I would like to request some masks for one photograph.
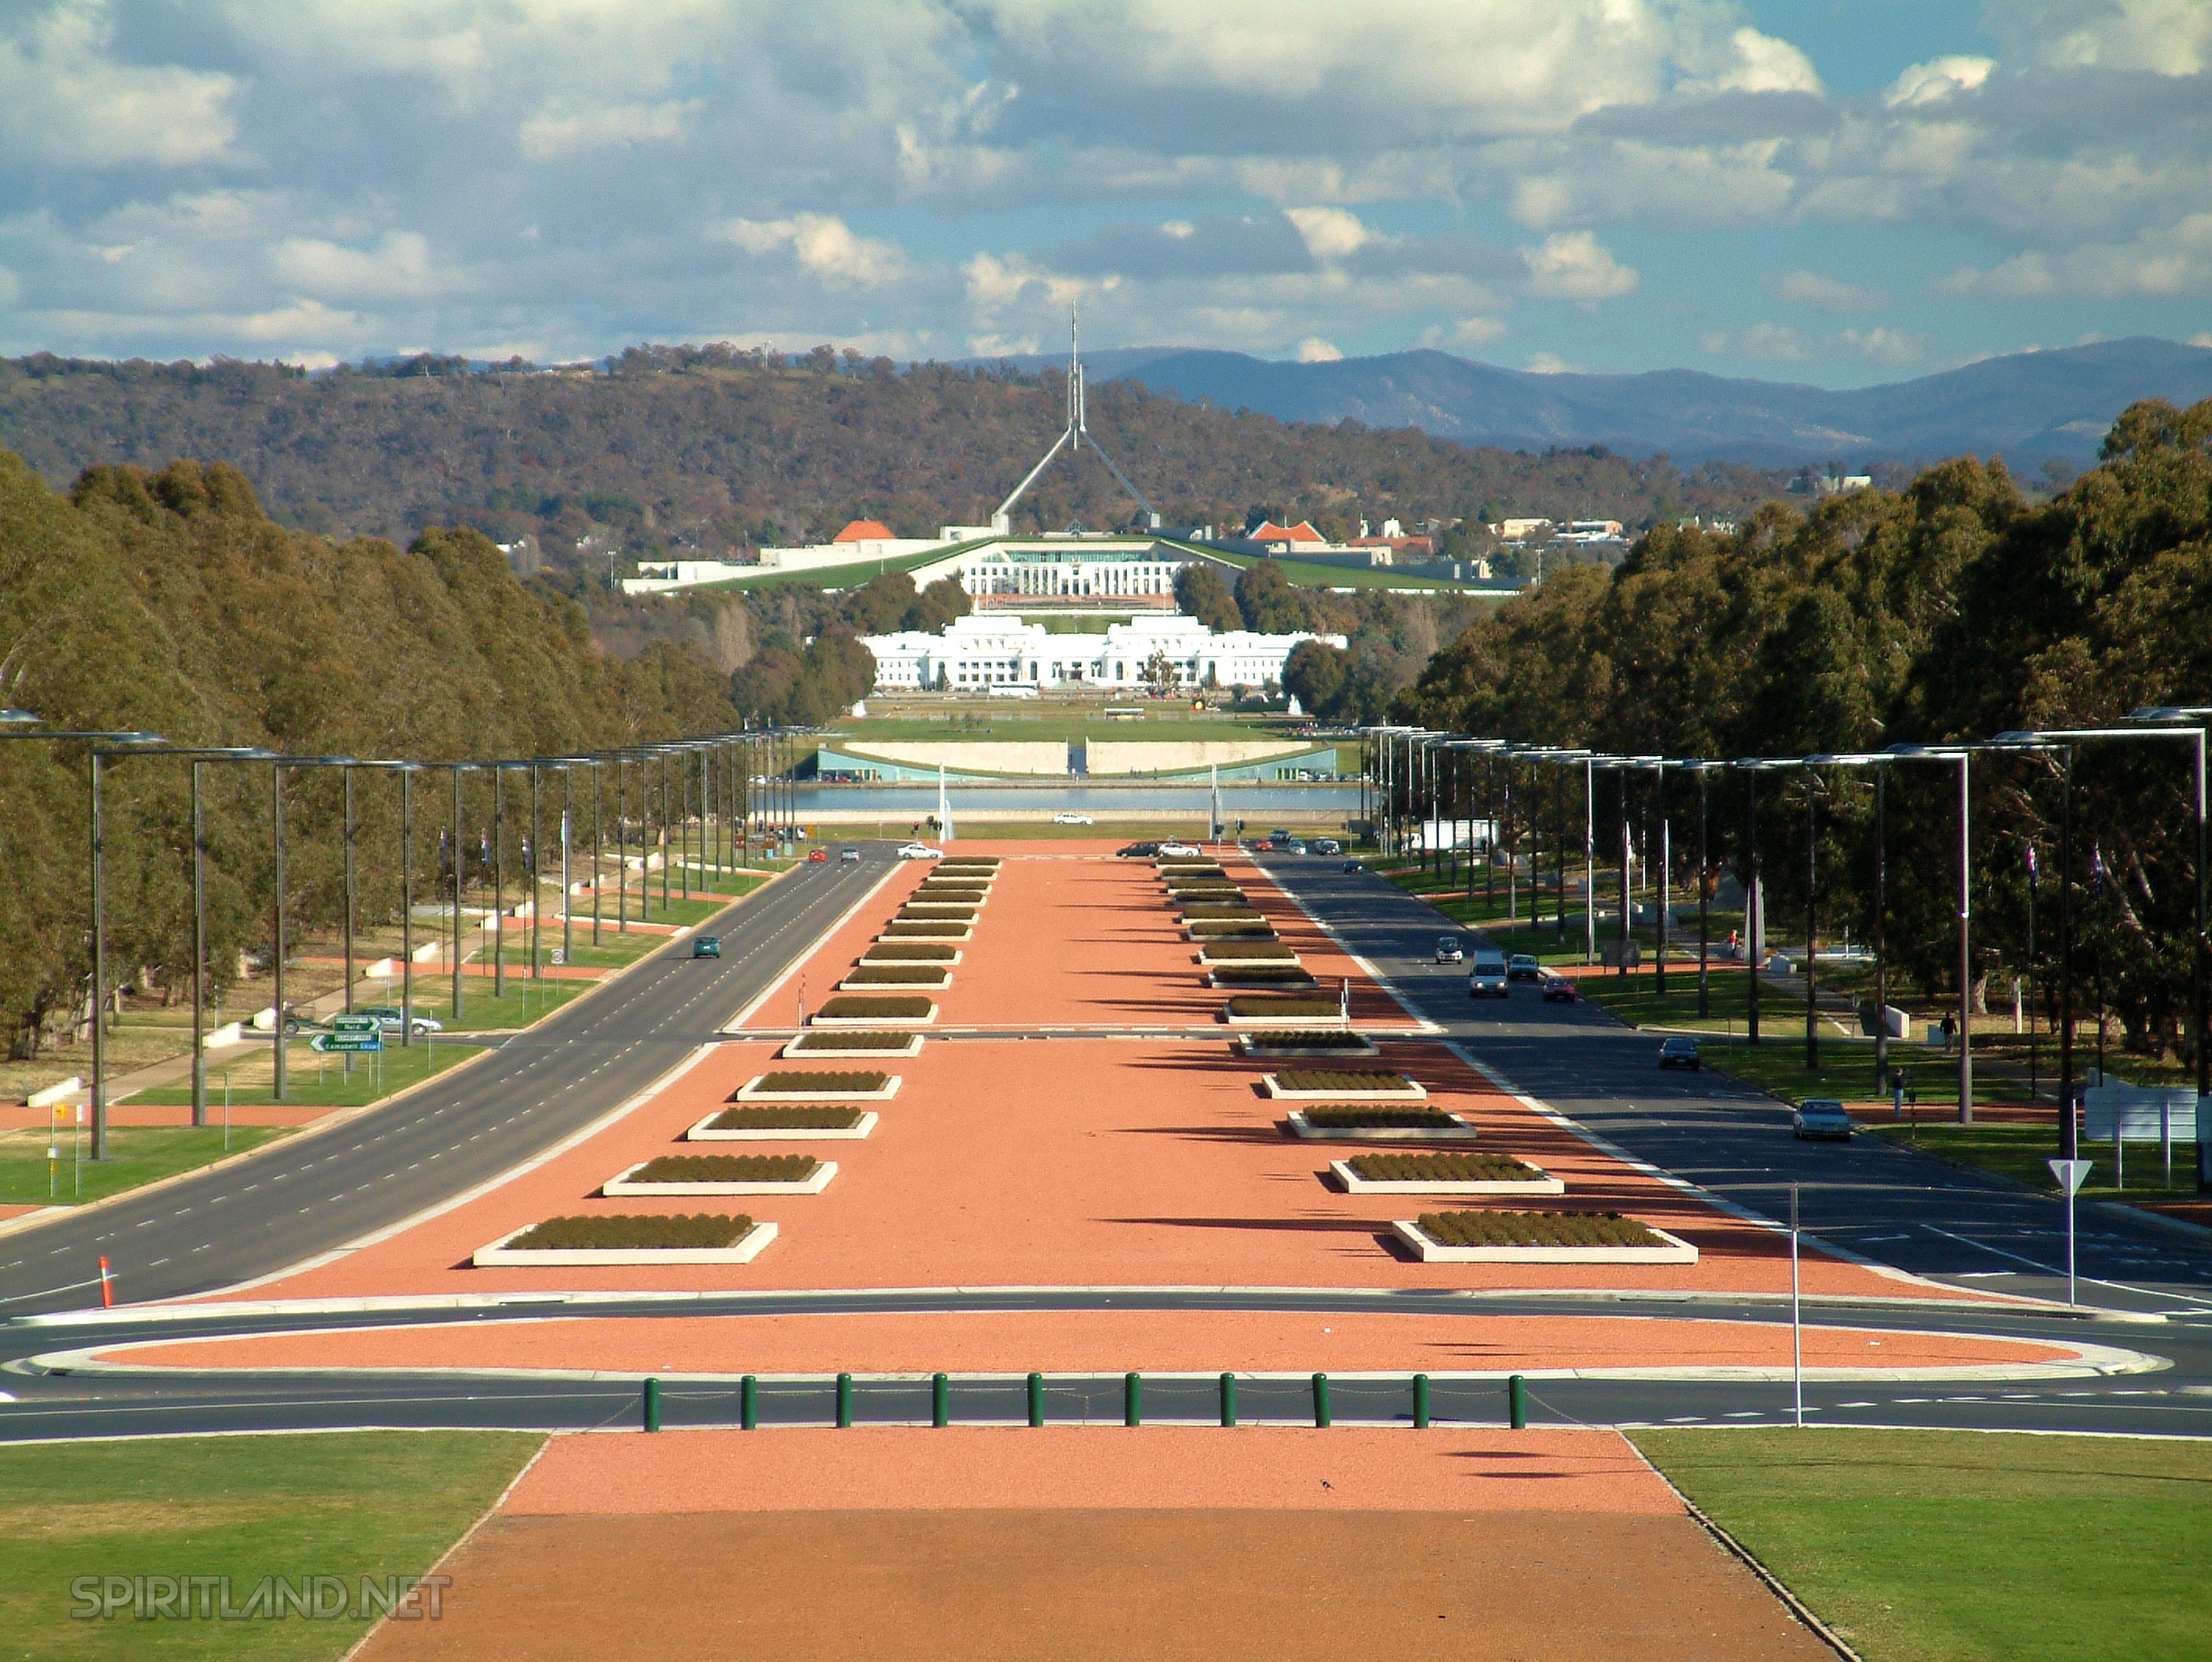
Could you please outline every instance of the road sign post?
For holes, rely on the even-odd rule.
[[[2075,1304],[2075,1194],[2091,1169],[2092,1162],[2052,1158],[2046,1162],[2063,1190],[2066,1201],[2067,1256],[2069,1307]]]

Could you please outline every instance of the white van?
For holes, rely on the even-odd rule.
[[[1490,996],[1505,998],[1509,996],[1508,965],[1504,955],[1491,948],[1480,947],[1472,952],[1468,981],[1470,997],[1474,999]]]

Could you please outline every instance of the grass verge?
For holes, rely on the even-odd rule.
[[[435,1076],[481,1052],[482,1046],[464,1040],[448,1040],[441,1036],[434,1043],[419,1040],[405,1049],[394,1045],[380,1054],[380,1068],[370,1065],[374,1058],[357,1055],[351,1075],[344,1071],[343,1056],[325,1056],[311,1051],[305,1038],[290,1041],[286,1102],[298,1107],[336,1109],[366,1105]],[[264,1106],[273,1102],[271,1059],[258,1055],[227,1068],[210,1067],[207,1086],[210,1120],[221,1122],[227,1081],[232,1106]],[[191,1095],[189,1084],[149,1089],[129,1099],[134,1102],[167,1106],[189,1105]]]
[[[2057,1125],[1978,1124],[1972,1125],[1881,1124],[1866,1129],[1949,1161],[1994,1173],[2048,1192],[2057,1192],[2046,1161],[2057,1155]],[[2113,1186],[2116,1167],[2111,1144],[2081,1142],[2078,1153],[2093,1162],[2090,1178],[2078,1192],[2082,1198],[2136,1202],[2196,1199],[2196,1143],[2178,1139],[2173,1143],[2172,1185],[2165,1184],[2162,1154],[2156,1144],[2130,1143],[2126,1155],[2124,1186]]]
[[[74,1204],[92,1202],[239,1154],[289,1133],[287,1127],[234,1126],[226,1151],[223,1130],[217,1127],[111,1127],[106,1161],[76,1162],[73,1126],[59,1144],[60,1158],[51,1192],[47,1133],[44,1129],[0,1134],[0,1205]]]
[[[0,1449],[0,1624],[11,1653],[93,1662],[250,1656],[274,1662],[320,1662],[342,1656],[369,1627],[359,1609],[361,1579],[422,1574],[489,1505],[544,1440],[538,1433],[386,1431],[306,1435],[228,1436],[19,1446]],[[304,1574],[341,1577],[349,1602],[345,1618],[323,1621],[137,1620],[127,1608],[109,1619],[71,1620],[71,1582],[82,1576],[229,1576],[233,1608],[243,1606],[266,1575],[296,1580]]]
[[[1824,1428],[1719,1431],[1668,1429],[1632,1433],[1636,1446],[1685,1492],[1871,1662],[2178,1662],[2203,1655],[2204,1565],[2212,1560],[2212,1444],[2198,1441]]]

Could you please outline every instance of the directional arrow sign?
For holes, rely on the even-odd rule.
[[[2066,1195],[2071,1196],[2078,1191],[2090,1172],[2093,1162],[2080,1159],[2068,1160],[2053,1158],[2046,1162]]]
[[[332,1032],[374,1034],[380,1032],[380,1022],[376,1016],[364,1015],[338,1015],[331,1019],[330,1026]]]
[[[311,1040],[311,1050],[323,1053],[348,1052],[380,1052],[385,1048],[380,1033],[346,1033],[316,1034]]]

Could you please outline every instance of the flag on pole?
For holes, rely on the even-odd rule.
[[[2032,890],[2039,887],[2039,877],[2037,852],[2034,845],[2030,841],[2025,846],[2025,861],[2027,872]]]
[[[1209,772],[1211,796],[1210,817],[1210,828],[1212,839],[1219,840],[1224,828],[1218,773],[1218,765],[1209,764]]]
[[[946,786],[945,765],[940,761],[939,770],[938,812],[940,831],[940,841],[948,843],[955,838],[954,826]]]

